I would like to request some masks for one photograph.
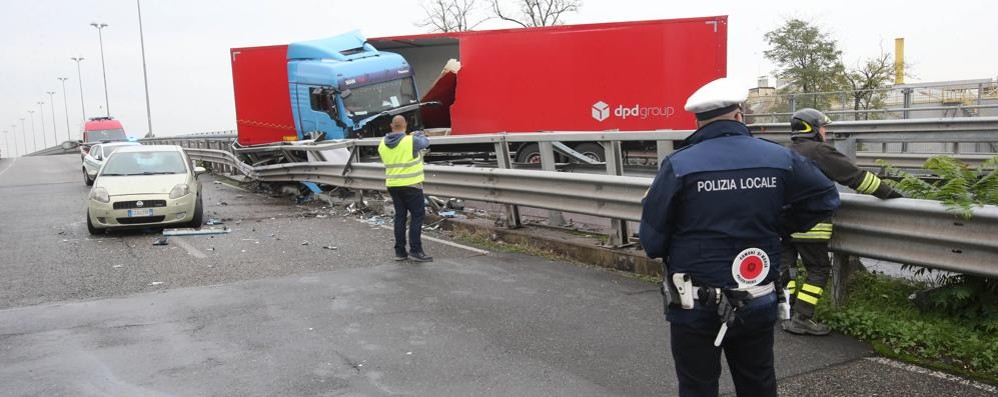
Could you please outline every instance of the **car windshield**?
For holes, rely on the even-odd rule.
[[[417,103],[415,89],[411,78],[403,78],[350,89],[350,95],[342,100],[351,118],[360,119],[388,110],[402,106]]]
[[[101,176],[155,175],[162,174],[182,174],[187,172],[183,156],[177,151],[150,151],[148,152],[119,152],[110,157],[101,171]]]
[[[126,140],[127,137],[123,129],[119,128],[114,129],[100,130],[87,131],[88,140],[92,142],[94,141],[111,140]]]

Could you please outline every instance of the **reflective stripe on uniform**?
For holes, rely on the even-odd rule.
[[[818,297],[813,296],[803,292],[804,291],[800,291],[797,295],[797,299],[804,302],[808,303],[812,305],[817,305],[818,303]]]
[[[823,288],[811,284],[805,283],[803,283],[800,290],[817,296],[821,296],[823,292]]]
[[[422,162],[422,158],[420,157],[412,161],[407,163],[397,164],[385,164],[385,169],[392,168],[405,168],[413,166],[418,164],[418,163]]]
[[[872,173],[866,170],[862,183],[856,188],[857,193],[867,194],[871,194],[877,190],[881,184],[881,179]]]
[[[796,287],[796,283],[795,280],[790,280],[787,285],[787,288],[788,290],[791,294],[795,292]]]
[[[791,239],[802,240],[830,240],[832,236],[833,225],[830,223],[819,223],[806,232],[795,233],[791,234]]]

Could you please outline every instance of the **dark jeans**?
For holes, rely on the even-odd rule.
[[[408,214],[412,215],[408,236],[409,240],[410,252],[417,253],[423,253],[421,242],[421,229],[425,215],[425,205],[423,192],[422,188],[408,187],[389,187],[388,191],[393,201],[395,212],[394,218],[395,252],[396,256],[406,256],[406,223]]]
[[[697,300],[695,308],[688,310],[682,321],[673,321],[671,325],[671,345],[679,386],[679,396],[718,396],[718,382],[721,371],[720,354],[724,352],[738,396],[777,396],[774,366],[774,325],[776,318],[776,300],[773,294],[753,300],[740,311],[734,325],[729,328],[720,347],[712,345],[721,325],[715,310],[703,308]],[[670,306],[670,311],[683,309]]]

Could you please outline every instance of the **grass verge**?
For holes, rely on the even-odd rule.
[[[882,275],[859,272],[849,286],[848,303],[843,307],[834,310],[827,305],[827,298],[818,308],[817,317],[838,331],[869,342],[879,354],[907,362],[993,383],[998,382],[998,338],[984,329],[956,316],[936,311],[921,311],[908,298],[913,292],[926,288],[924,284]]]

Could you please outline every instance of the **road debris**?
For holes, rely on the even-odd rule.
[[[154,246],[163,246],[168,245],[168,239],[165,237],[162,237],[155,239],[153,243]]]
[[[330,246],[326,245],[328,246],[323,246],[324,249],[332,250],[336,250],[339,248],[334,246]]]
[[[148,286],[156,286],[164,284],[164,282],[159,281],[155,281],[150,283],[149,282]]]
[[[219,201],[217,204],[217,205],[222,206],[227,206],[228,204],[227,202],[223,201]]]
[[[310,244],[308,241],[304,241],[299,245],[306,246]]]
[[[207,225],[220,225],[225,223],[220,219],[218,218],[210,218],[204,223]]]
[[[163,236],[176,236],[199,235],[204,235],[223,234],[230,233],[232,230],[225,226],[220,227],[222,228],[214,227],[204,227],[199,229],[189,228],[179,228],[163,229]]]

